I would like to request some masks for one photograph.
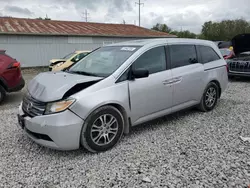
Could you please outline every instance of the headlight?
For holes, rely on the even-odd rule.
[[[56,64],[56,67],[58,67],[64,64],[64,62],[63,62]]]
[[[75,101],[75,99],[74,99],[70,98],[72,99],[67,99],[60,101],[49,103],[47,104],[45,112],[46,116],[48,114],[51,114],[61,112],[69,108]]]

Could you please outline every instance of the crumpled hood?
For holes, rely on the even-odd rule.
[[[236,36],[232,39],[232,43],[235,55],[245,52],[250,51],[250,34],[241,34]]]
[[[40,101],[45,102],[49,102],[58,100],[62,99],[65,93],[78,84],[86,83],[96,81],[102,80],[104,78],[98,77],[86,76],[74,74],[63,72],[44,72],[46,73],[41,73],[29,82],[28,87],[28,91],[32,97]]]
[[[50,63],[54,63],[58,61],[66,61],[66,59],[52,59],[51,58]]]

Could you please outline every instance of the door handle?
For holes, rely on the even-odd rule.
[[[174,79],[164,80],[163,83],[164,85],[168,85],[181,82],[182,81],[182,77],[180,76],[181,77],[172,78]]]
[[[162,82],[164,85],[168,85],[172,84],[173,80],[172,79],[170,80],[165,80]]]
[[[182,77],[181,76],[179,77],[173,78],[173,83],[178,83],[182,81]]]

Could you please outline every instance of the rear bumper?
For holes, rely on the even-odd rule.
[[[249,73],[247,72],[238,72],[230,71],[229,69],[228,76],[233,76],[246,77],[250,77],[250,71]]]
[[[8,88],[8,92],[14,92],[22,90],[25,85],[25,80],[24,82],[23,76],[20,81],[17,86],[16,86],[12,88]]]

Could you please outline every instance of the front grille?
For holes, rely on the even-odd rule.
[[[25,114],[31,117],[39,116],[43,115],[46,107],[46,103],[44,102],[39,101],[35,99],[28,94],[26,94],[23,99],[22,108]]]
[[[250,73],[250,62],[246,61],[233,61],[229,63],[229,71],[233,72],[246,73]]]
[[[31,131],[26,128],[27,129],[25,129],[27,133],[31,135],[37,139],[40,139],[48,141],[53,141],[48,135],[37,133]]]

